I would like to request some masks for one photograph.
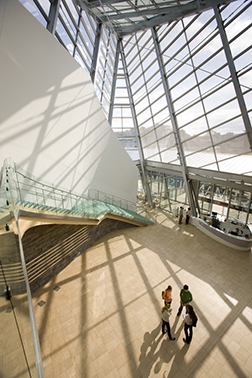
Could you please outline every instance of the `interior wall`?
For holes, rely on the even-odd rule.
[[[93,85],[88,74],[57,41],[17,0],[1,0],[0,5],[0,129],[0,164],[9,157],[24,169],[35,176],[50,183],[81,194],[85,194],[89,188],[95,189],[135,202],[137,189],[138,170],[116,137],[106,119],[101,106],[96,96]]]

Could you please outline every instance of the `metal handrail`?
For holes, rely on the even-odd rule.
[[[22,169],[9,158],[4,161],[4,166],[2,170],[2,185],[0,189],[0,205],[7,202],[13,205],[17,200],[35,202],[45,206],[54,203],[54,206],[63,208],[64,209],[70,209],[87,200],[96,202],[104,202],[108,204],[119,206],[129,210],[136,211],[136,204],[113,195],[94,189],[89,189],[87,195],[80,195],[71,191],[61,188],[57,188],[52,184],[50,184],[36,178]]]

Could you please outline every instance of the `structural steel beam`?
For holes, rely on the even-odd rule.
[[[121,43],[121,39],[118,39],[117,42],[116,54],[115,58],[115,62],[113,72],[113,80],[112,85],[110,102],[108,120],[108,121],[111,126],[112,121],[114,105],[115,92],[117,76],[118,66],[119,60],[119,56]]]
[[[225,3],[226,4],[231,2],[235,0],[229,0],[222,2],[219,0],[214,0],[210,1],[200,2],[200,7],[197,2],[192,3],[191,6],[185,5],[176,6],[172,12],[168,11],[161,12],[160,14],[151,16],[145,20],[134,23],[132,21],[132,25],[128,25],[122,26],[114,24],[115,31],[122,37],[136,32],[157,26],[177,20],[181,19],[184,17],[197,14],[197,13],[205,11],[211,9],[216,5]],[[139,17],[141,16],[141,12],[137,12]]]
[[[193,198],[192,189],[190,184],[183,150],[178,129],[177,119],[176,118],[171,96],[167,79],[166,79],[164,67],[163,63],[159,44],[157,34],[154,28],[151,28],[152,36],[156,52],[158,62],[162,81],[166,98],[167,104],[169,111],[174,134],[175,136],[177,147],[182,168],[182,175],[184,179],[185,187],[188,196],[189,204],[191,208],[193,215],[196,215],[196,205]]]
[[[29,312],[33,344],[35,359],[36,370],[37,374],[37,378],[44,378],[44,374],[43,369],[41,353],[39,339],[36,324],[33,306],[32,303],[32,299],[29,282],[26,266],[25,258],[23,248],[21,236],[19,226],[18,219],[19,221],[19,212],[15,210],[14,213],[15,220],[18,233],[19,245],[19,249],[21,262],[24,275],[26,287],[28,303]]]
[[[232,186],[233,188],[247,191],[252,192],[252,177],[243,175],[235,174],[228,172],[209,170],[201,168],[196,168],[187,166],[188,175],[190,180],[205,181],[210,182],[218,185],[222,185],[230,187]],[[145,169],[148,171],[160,172],[166,174],[182,176],[182,167],[177,165],[147,160],[145,164]],[[140,162],[136,161],[136,165],[140,165]]]
[[[97,26],[95,40],[94,44],[95,44],[94,50],[93,53],[93,57],[92,61],[90,77],[91,77],[92,83],[94,83],[95,76],[97,63],[98,57],[99,47],[101,35],[101,29],[102,23],[98,23]]]
[[[47,25],[47,29],[50,33],[54,35],[55,33],[57,22],[59,12],[60,0],[53,0],[51,3],[49,15],[49,22]]]
[[[214,7],[215,16],[217,21],[217,23],[222,41],[226,57],[230,71],[237,98],[246,130],[251,150],[252,150],[252,129],[246,106],[242,92],[237,74],[228,41],[227,37],[220,14],[218,7]]]
[[[149,205],[152,206],[153,202],[152,203],[152,198],[147,178],[144,162],[144,158],[142,145],[139,133],[139,129],[138,126],[136,113],[132,94],[131,89],[129,78],[124,51],[123,48],[122,42],[120,39],[120,49],[125,78],[126,85],[129,98],[130,106],[132,114],[133,121],[138,147],[140,159],[140,165],[142,173],[143,184],[145,188]]]

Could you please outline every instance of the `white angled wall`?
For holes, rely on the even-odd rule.
[[[138,170],[116,137],[106,119],[100,104],[95,94],[93,86],[89,76],[85,71],[40,23],[16,0],[0,0],[0,167],[6,158],[10,158],[28,172],[41,179],[72,191],[85,194],[89,188],[95,189],[135,202],[136,198]]]

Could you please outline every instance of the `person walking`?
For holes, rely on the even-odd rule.
[[[180,206],[179,215],[179,224],[183,223],[182,222],[183,216],[183,208],[184,207]]]
[[[169,308],[170,308],[172,300],[172,289],[171,285],[168,285],[167,289],[163,291],[163,293],[164,305],[168,307]]]
[[[164,306],[161,311],[162,325],[162,334],[164,335],[166,331],[165,332],[165,328],[166,328],[168,335],[169,339],[174,341],[175,339],[175,338],[171,336],[170,326],[169,322],[170,316],[172,309],[170,309],[166,306]]]
[[[191,210],[189,206],[188,209],[186,213],[186,224],[189,224],[190,217],[191,215]]]
[[[193,298],[192,294],[189,290],[189,289],[188,285],[184,285],[180,292],[180,306],[178,310],[177,316],[179,316],[180,315],[182,311],[184,306],[188,306],[190,302],[191,302]]]
[[[191,342],[193,334],[193,326],[195,323],[197,317],[191,305],[188,305],[187,308],[187,312],[185,316],[183,314],[184,322],[184,326],[185,338],[183,338],[183,341],[188,344]],[[188,331],[189,329],[189,333],[188,335]]]

